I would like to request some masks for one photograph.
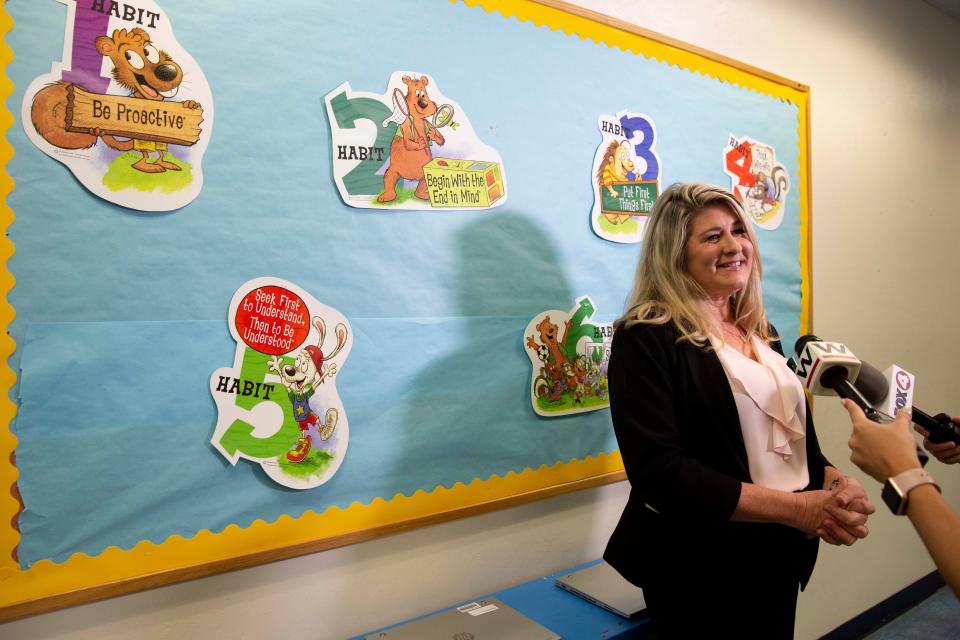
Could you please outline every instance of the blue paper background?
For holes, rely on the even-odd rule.
[[[7,38],[16,55],[7,72],[17,87],[7,106],[18,118],[7,136],[17,151],[8,168],[17,186],[7,200],[17,216],[12,228],[15,320],[10,330],[19,347],[10,362],[18,376],[17,462],[23,499],[21,564],[85,553],[227,526],[350,504],[612,451],[616,447],[607,410],[548,420],[534,415],[529,400],[530,364],[521,347],[521,333],[532,316],[547,309],[570,309],[578,296],[590,295],[603,322],[620,315],[640,247],[604,242],[591,231],[591,163],[600,140],[596,117],[624,109],[646,113],[656,122],[664,183],[703,181],[729,186],[721,154],[730,133],[772,144],[792,179],[782,226],[774,232],[759,230],[768,311],[789,346],[800,331],[797,106],[643,57],[449,2],[357,0],[348,8],[293,1],[275,4],[174,0],[161,3],[179,41],[202,67],[216,100],[216,125],[204,161],[204,189],[194,202],[175,213],[149,214],[122,209],[90,195],[66,169],[30,144],[18,119],[25,86],[61,56],[66,9],[52,0],[7,4],[16,26]],[[354,331],[354,348],[336,381],[350,421],[350,446],[340,472],[324,486],[300,492],[280,487],[247,461],[232,469],[209,444],[216,415],[207,384],[212,370],[233,364],[234,348],[224,316],[233,292],[248,279],[263,276],[286,278],[346,315]],[[503,156],[510,196],[506,205],[490,211],[380,212],[343,206],[330,175],[330,133],[322,97],[345,80],[359,91],[382,92],[395,69],[419,70],[464,108],[479,136]]]

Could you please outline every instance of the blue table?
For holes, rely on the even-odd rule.
[[[649,619],[642,614],[636,618],[629,620],[607,611],[555,586],[555,578],[601,562],[597,560],[490,594],[482,595],[453,605],[449,608],[488,597],[497,598],[533,620],[555,632],[564,640],[637,640],[651,638]],[[370,634],[385,630],[397,625],[390,626],[361,634],[350,640],[361,640]]]

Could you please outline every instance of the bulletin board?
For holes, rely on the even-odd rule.
[[[181,580],[285,558],[625,478],[605,402],[604,345],[631,285],[646,213],[659,192],[673,182],[711,182],[736,191],[757,224],[768,313],[788,346],[809,329],[809,89],[801,84],[563,3],[522,0],[356,0],[349,9],[297,0],[268,5],[223,0],[40,0],[3,6],[3,227],[2,386],[0,408],[0,621]]]

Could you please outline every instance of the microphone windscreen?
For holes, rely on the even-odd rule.
[[[821,342],[821,339],[815,335],[811,334],[807,334],[799,338],[795,344],[795,352],[797,355],[801,354],[808,343],[812,341],[815,342]]]
[[[885,375],[875,367],[862,360],[860,371],[854,383],[854,385],[871,405],[879,405],[883,403],[889,392],[889,383]]]

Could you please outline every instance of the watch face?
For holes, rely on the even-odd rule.
[[[894,514],[901,515],[902,513],[901,509],[903,504],[903,499],[899,492],[889,479],[884,483],[881,495],[882,499]]]

